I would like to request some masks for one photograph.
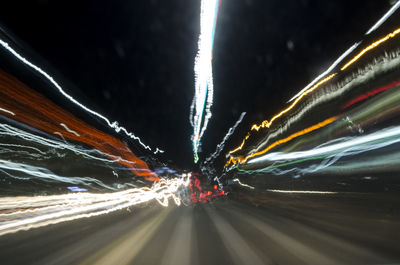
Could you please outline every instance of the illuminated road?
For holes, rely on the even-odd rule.
[[[341,193],[328,195],[312,194],[278,194],[268,193],[253,198],[253,204],[238,201],[231,197],[206,204],[164,208],[154,203],[152,207],[132,208],[131,212],[124,210],[107,215],[73,221],[6,235],[0,237],[0,254],[2,258],[2,264],[206,264],[392,264],[400,261],[400,248],[398,242],[400,235],[398,228],[400,223],[397,194],[359,193]],[[235,196],[247,197],[239,192]]]

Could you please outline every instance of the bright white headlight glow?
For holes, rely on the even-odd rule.
[[[192,103],[190,113],[190,120],[193,130],[192,140],[194,157],[196,163],[198,160],[198,153],[200,145],[200,141],[207,127],[209,119],[212,117],[211,108],[213,101],[213,88],[212,65],[212,54],[216,21],[217,17],[219,0],[202,0],[201,3],[200,26],[200,32],[198,44],[198,52],[195,59],[194,71],[195,73],[195,94]]]

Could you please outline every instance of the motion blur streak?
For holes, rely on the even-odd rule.
[[[367,99],[376,95],[391,88],[400,84],[400,80],[398,80],[384,86],[377,88],[362,95],[356,98],[351,100],[343,106],[342,105],[342,109],[345,109],[363,100]]]
[[[253,186],[243,183],[237,178],[232,180],[241,186],[244,187],[251,189],[255,189]]]
[[[0,39],[0,45],[4,48],[14,56],[20,61],[34,70],[44,77],[55,87],[59,90],[59,92],[69,100],[84,110],[106,122],[108,126],[112,128],[117,132],[123,131],[126,135],[135,140],[139,142],[141,146],[151,151],[153,150],[148,146],[143,143],[140,138],[136,136],[132,133],[127,131],[124,127],[119,126],[117,121],[112,122],[104,116],[90,109],[79,102],[74,98],[70,95],[65,92],[61,86],[55,81],[53,77],[38,66],[34,64],[20,54],[15,50],[6,42]],[[159,153],[163,153],[164,151],[157,148],[156,149],[153,154]]]
[[[134,155],[128,147],[119,140],[92,127],[61,108],[40,94],[29,88],[18,80],[10,75],[0,70],[0,106],[8,110],[5,114],[11,118],[45,132],[52,134],[61,134],[61,137],[83,143],[96,148],[109,156],[110,158],[127,167],[136,175],[145,177],[148,181],[155,181],[160,179],[148,168],[146,163]]]
[[[268,189],[267,191],[271,192],[282,193],[302,194],[335,194],[339,192],[325,191],[312,191],[290,190],[282,190]]]
[[[201,143],[201,139],[207,127],[208,122],[212,115],[211,110],[213,99],[213,88],[212,65],[212,54],[216,23],[218,11],[219,0],[201,0],[200,28],[200,32],[198,44],[198,52],[195,59],[194,71],[195,73],[195,94],[192,103],[190,113],[190,121],[194,131],[193,132],[192,139],[194,158],[195,164],[199,159],[198,154]]]
[[[347,63],[341,68],[342,71],[349,67],[351,65],[359,59],[366,53],[371,50],[377,47],[391,38],[395,37],[396,35],[400,33],[400,28],[398,29],[397,29],[391,33],[390,33],[384,37],[374,42],[365,48],[355,56]]]
[[[15,116],[15,113],[11,111],[1,108],[0,107],[0,111],[5,112],[14,116]]]
[[[381,148],[388,145],[396,143],[400,141],[400,126],[392,128],[386,129],[368,135],[352,137],[344,137],[344,138],[335,140],[333,144],[329,143],[323,145],[312,149],[311,150],[287,153],[274,153],[250,160],[248,163],[254,163],[262,161],[266,159],[270,161],[284,161],[308,158],[330,154],[342,154],[348,153],[352,155],[363,152]]]
[[[189,176],[180,178],[164,179],[154,183],[151,188],[138,188],[112,193],[81,193],[57,195],[45,196],[21,197],[4,197],[0,198],[0,236],[5,234],[12,233],[22,230],[26,230],[67,221],[101,215],[153,200],[157,200],[162,206],[168,206],[169,199],[173,199],[176,204],[180,206],[181,200],[177,192],[181,187],[187,187],[189,183]]]
[[[51,151],[46,152],[41,150],[41,149],[26,145],[20,145],[14,144],[2,143],[1,146],[11,147],[18,147],[21,149],[30,149],[34,151],[28,154],[38,160],[46,158],[51,156],[50,152],[56,153],[56,156],[65,156],[57,152],[57,150],[69,150],[76,154],[80,155],[83,157],[104,162],[111,162],[115,163],[123,158],[117,157],[113,157],[112,160],[104,158],[104,154],[100,150],[94,149],[87,149],[81,146],[66,142],[62,142],[55,140],[50,139],[33,134],[27,132],[14,127],[10,125],[0,123],[0,136],[8,137],[6,136],[22,139],[30,143],[34,143],[41,146],[46,147]],[[14,154],[19,152],[17,150],[13,150]],[[1,150],[4,152],[6,150]]]

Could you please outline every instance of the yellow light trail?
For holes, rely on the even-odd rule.
[[[307,134],[313,131],[321,128],[335,121],[340,117],[336,116],[327,119],[319,123],[307,128],[297,132],[283,139],[279,140],[276,141],[261,151],[254,153],[249,155],[244,158],[239,157],[238,159],[231,158],[227,163],[225,166],[226,166],[233,162],[234,163],[238,162],[245,163],[246,163],[248,159],[264,154],[273,148],[284,143],[286,143],[297,137]]]
[[[374,42],[365,48],[354,57],[347,63],[341,68],[341,71],[345,70],[347,68],[362,57],[364,54],[380,45],[381,44],[385,42],[391,38],[395,37],[396,35],[400,33],[400,28],[397,29],[391,33],[388,34],[384,37]]]
[[[242,148],[244,145],[246,141],[250,136],[250,133],[248,133],[244,140],[242,142],[240,146],[233,150],[228,153],[231,154],[241,149],[242,149]]]

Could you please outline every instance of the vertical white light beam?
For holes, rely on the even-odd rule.
[[[212,53],[216,22],[218,10],[219,0],[201,0],[200,27],[200,32],[198,44],[198,52],[195,59],[194,71],[195,73],[195,94],[192,103],[190,113],[190,121],[193,128],[192,142],[193,146],[194,158],[196,164],[198,160],[198,153],[200,145],[200,141],[207,127],[209,119],[212,117],[211,109],[213,98],[213,88],[212,65]]]

